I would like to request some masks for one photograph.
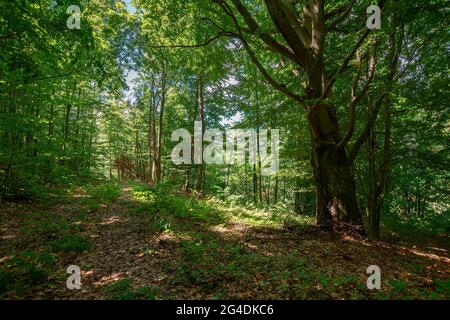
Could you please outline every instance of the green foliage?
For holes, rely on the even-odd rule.
[[[99,209],[103,205],[111,202],[115,199],[119,197],[121,193],[120,188],[118,184],[114,182],[104,182],[96,185],[90,184],[86,185],[85,190],[86,188],[86,202],[90,210],[94,211]]]
[[[414,216],[396,215],[389,213],[383,216],[382,222],[386,232],[396,232],[406,236],[414,237],[415,235],[420,234],[423,236],[444,236],[450,234],[450,215],[446,213],[429,212],[428,214],[420,216]]]
[[[1,297],[3,293],[9,290],[13,285],[16,279],[15,278],[14,274],[13,274],[10,272],[0,271],[0,297]]]
[[[181,246],[183,255],[178,270],[177,279],[182,282],[186,281],[192,283],[200,285],[206,289],[210,290],[226,279],[244,278],[249,276],[242,269],[247,259],[243,256],[246,251],[243,247],[237,246],[232,246],[228,244],[222,245],[215,241],[211,240],[207,243],[188,241],[182,241]]]
[[[36,286],[45,283],[51,273],[51,269],[55,262],[55,257],[51,254],[43,252],[27,251],[23,251],[19,253],[9,261],[5,270],[0,270],[0,296],[5,292],[9,290],[16,289],[20,290],[24,287],[29,285]]]
[[[438,294],[442,294],[444,298],[445,297],[450,297],[450,281],[448,278],[447,280],[441,279],[435,279],[434,282],[436,286],[435,290]]]
[[[152,224],[151,228],[157,232],[160,232],[169,231],[171,227],[171,221],[168,219],[162,218],[158,218],[160,219],[155,219]]]
[[[62,234],[67,234],[71,232],[76,230],[76,226],[70,224],[59,216],[53,213],[49,212],[42,212],[38,211],[29,214],[25,216],[24,224],[21,228],[23,234],[28,237],[33,238],[37,236],[41,237],[45,240],[50,240],[55,238]]]
[[[103,152],[97,145],[98,124],[96,118],[103,108],[97,99],[102,94],[117,90],[123,84],[121,72],[117,64],[118,49],[116,40],[122,37],[120,33],[126,18],[125,8],[117,6],[112,10],[104,10],[105,1],[84,2],[82,6],[82,28],[71,33],[66,26],[66,11],[71,2],[44,0],[37,3],[22,1],[0,4],[0,32],[2,36],[0,50],[0,151],[0,197],[9,199],[26,198],[41,198],[45,195],[48,184],[67,183],[89,177],[96,177],[101,171],[99,167]],[[97,23],[101,18],[104,23]]]
[[[407,282],[403,280],[393,280],[389,281],[389,283],[392,287],[394,292],[396,293],[400,293],[405,290],[406,290],[407,284]]]

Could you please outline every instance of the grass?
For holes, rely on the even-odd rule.
[[[418,236],[427,238],[447,236],[447,240],[450,233],[450,216],[449,212],[438,215],[434,214],[429,216],[425,215],[423,216],[406,216],[400,217],[390,214],[386,214],[382,216],[382,222],[384,229],[384,233],[396,233],[408,237],[413,238]]]
[[[31,286],[39,286],[45,284],[49,276],[52,272],[52,268],[54,265],[56,260],[54,255],[44,252],[37,252],[27,250],[29,251],[23,251],[19,253],[11,259],[9,261],[4,269],[5,270],[0,270],[0,298],[7,290],[17,290],[20,292],[25,290]]]
[[[83,236],[75,234],[76,235],[63,235],[58,238],[54,240],[49,241],[48,244],[51,249],[51,251],[56,252],[66,252],[64,253],[73,252],[82,252],[90,249],[91,245],[89,240]]]
[[[121,193],[120,187],[117,182],[110,182],[104,183],[98,185],[88,184],[84,187],[86,194],[85,201],[90,210],[93,211],[97,210],[103,206],[111,202],[119,197]]]
[[[157,290],[154,288],[149,286],[145,286],[137,288],[132,287],[132,279],[125,279],[119,280],[112,284],[104,288],[104,290],[110,300],[156,300],[156,294]]]

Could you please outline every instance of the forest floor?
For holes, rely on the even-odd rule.
[[[197,199],[186,194],[174,193],[163,187],[157,189],[134,183],[120,186],[110,183],[56,190],[45,201],[33,202],[26,201],[0,204],[0,298],[5,299],[450,299],[450,242],[444,237],[403,237],[399,235],[386,235],[381,242],[373,242],[344,235],[338,236],[323,232],[314,226],[312,217],[287,217],[273,212],[229,205],[215,199]],[[66,269],[70,264],[81,267],[81,290],[66,289]],[[366,283],[368,275],[366,271],[369,265],[377,265],[382,269],[381,290],[367,290]]]

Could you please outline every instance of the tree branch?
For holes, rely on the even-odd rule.
[[[242,30],[237,20],[236,15],[235,17],[233,13],[229,16],[231,17],[236,28],[237,29],[239,38],[241,41],[252,62],[257,68],[267,81],[270,84],[276,89],[284,94],[289,97],[298,102],[303,103],[306,98],[302,96],[296,94],[292,92],[283,84],[278,83],[277,81],[273,79],[256,56],[256,55],[243,35]]]
[[[355,160],[360,148],[364,143],[369,135],[370,129],[373,125],[374,124],[382,105],[386,92],[384,92],[379,98],[376,103],[374,112],[372,113],[359,137],[357,139],[352,148],[350,152],[349,161],[352,164]]]
[[[350,13],[353,7],[356,2],[356,0],[352,0],[346,7],[341,7],[337,14],[339,14],[339,16],[334,19],[326,29],[327,29],[327,33],[329,31],[334,30],[337,25],[338,24],[347,18],[347,17]]]
[[[290,4],[284,1],[279,1],[280,8],[284,13],[287,19],[300,40],[302,41],[304,47],[308,47],[310,45],[311,41],[311,36],[307,33],[305,28],[300,24],[295,11],[294,7]]]
[[[295,31],[293,25],[292,27],[290,23],[288,18],[278,0],[264,0],[265,3],[268,10],[268,12],[277,28],[280,32],[284,39],[293,51],[298,59],[299,64],[302,68],[306,70],[308,65],[308,61],[310,61],[310,52]],[[232,0],[235,2],[240,2],[240,0]]]
[[[313,108],[319,103],[326,97],[327,97],[332,87],[336,81],[338,75],[339,75],[346,70],[350,62],[357,51],[363,44],[372,31],[371,29],[366,29],[362,36],[361,36],[348,55],[344,60],[341,66],[332,74],[324,91],[322,95],[315,103],[312,108]],[[379,0],[378,5],[381,9],[384,7],[385,0]]]
[[[360,78],[360,70],[358,72],[352,87],[352,94],[351,105],[349,126],[347,131],[344,137],[339,143],[337,147],[341,148],[345,147],[351,138],[353,134],[356,120],[356,107],[358,103],[366,94],[373,79],[374,74],[376,69],[376,53],[377,43],[375,43],[372,48],[368,71],[366,75],[366,81],[364,86],[360,93],[356,95],[357,88]]]
[[[325,20],[329,20],[331,18],[335,16],[343,13],[347,8],[348,4],[344,4],[342,5],[337,7],[328,11],[328,9],[325,13],[324,16]]]
[[[22,32],[17,32],[3,36],[0,37],[0,40],[3,40],[12,38],[20,35],[24,33],[24,31],[20,31]]]
[[[300,65],[301,61],[296,55],[292,49],[279,42],[275,39],[267,32],[262,32],[260,27],[256,21],[252,16],[248,10],[242,3],[240,0],[232,0],[234,5],[244,20],[248,28],[249,33],[258,35],[263,42],[268,46],[271,51],[278,53],[284,56],[294,62]],[[227,13],[230,17],[234,15],[233,14],[230,8],[226,8],[219,2],[223,9],[228,11]],[[243,29],[241,26],[241,32]]]

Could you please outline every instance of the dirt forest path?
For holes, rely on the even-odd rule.
[[[86,231],[94,242],[92,249],[78,256],[73,257],[73,262],[66,260],[66,265],[71,264],[80,266],[81,272],[82,289],[70,291],[64,289],[56,297],[64,299],[100,299],[107,298],[104,291],[104,287],[110,285],[119,280],[132,278],[134,286],[138,287],[151,284],[157,285],[161,276],[161,266],[158,259],[143,254],[155,241],[155,235],[150,232],[148,226],[152,220],[144,216],[132,215],[133,202],[131,198],[129,186],[123,182],[121,189],[121,196],[97,212],[98,223],[88,226]]]
[[[153,247],[158,240],[148,227],[153,219],[143,215],[133,215],[133,209],[137,204],[131,200],[128,184],[124,183],[121,187],[121,194],[118,198],[103,205],[98,209],[90,211],[87,219],[81,219],[74,221],[70,218],[82,206],[79,199],[85,196],[83,192],[75,193],[69,203],[58,203],[48,210],[55,216],[62,216],[77,225],[81,235],[87,238],[91,244],[90,249],[83,252],[66,252],[58,254],[57,262],[48,278],[49,282],[48,286],[38,286],[25,280],[28,291],[19,297],[14,292],[10,297],[7,293],[4,298],[47,299],[105,299],[109,297],[104,288],[122,279],[132,279],[130,286],[139,287],[157,284],[164,279],[164,264],[159,260],[170,258],[170,252],[162,252],[152,256],[144,254],[148,249]],[[13,260],[13,253],[30,249],[40,252],[42,248],[35,243],[25,240],[19,232],[20,226],[35,209],[40,214],[40,209],[32,208],[34,204],[25,203],[5,205],[1,211],[1,239],[9,241],[2,241],[0,247],[0,264],[7,264]],[[65,273],[66,268],[71,265],[79,266],[81,270],[81,290],[68,290],[66,286],[66,280],[70,275]]]

